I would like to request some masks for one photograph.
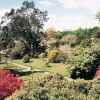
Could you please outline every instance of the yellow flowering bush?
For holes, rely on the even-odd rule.
[[[48,52],[48,60],[51,62],[55,62],[55,58],[58,56],[58,52],[60,51],[57,50],[52,50]]]

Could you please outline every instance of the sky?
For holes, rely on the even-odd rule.
[[[98,21],[95,17],[96,14],[99,10],[100,12],[100,0],[33,0],[35,3],[36,8],[40,8],[38,9],[45,11],[43,10],[47,10],[48,11],[48,15],[49,19],[48,22],[45,23],[44,28],[45,29],[51,27],[53,27],[58,30],[72,30],[70,29],[74,30],[81,27],[84,28],[90,28],[95,26],[99,26],[99,22]],[[24,0],[0,0],[0,19],[4,14],[5,12],[10,11],[11,8],[19,8]],[[33,1],[31,0],[26,0],[29,1]]]

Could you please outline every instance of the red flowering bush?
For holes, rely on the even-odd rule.
[[[12,71],[6,70],[1,70],[0,73],[0,100],[4,100],[5,98],[9,96],[15,91],[19,89],[21,89],[19,88],[23,85],[23,81],[21,79],[20,80],[18,76],[16,76],[14,77],[12,73],[10,72]]]
[[[95,77],[100,77],[100,67],[99,65],[96,69],[96,72]]]

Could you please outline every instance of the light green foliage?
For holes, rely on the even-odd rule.
[[[41,53],[39,56],[40,59],[46,58],[46,54],[45,53]]]
[[[51,62],[56,63],[61,62],[65,62],[65,61],[67,58],[67,53],[62,52],[58,50],[52,50],[48,52],[48,60]]]
[[[90,47],[92,42],[92,40],[90,39],[86,39],[81,42],[82,47]]]
[[[99,94],[100,92],[99,93],[97,89],[95,92],[95,94],[91,94],[92,89],[95,84],[100,83],[100,79],[92,80],[93,81],[77,80],[70,80],[63,78],[65,77],[59,74],[55,74],[57,75],[49,75],[40,80],[36,81],[33,79],[27,82],[23,88],[24,89],[22,89],[18,92],[14,93],[11,97],[6,100],[10,100],[8,99],[13,100],[100,100],[95,98],[99,98],[98,92]],[[91,95],[92,99],[89,98]],[[94,87],[95,89],[97,88],[95,87]],[[97,95],[97,97],[94,96]]]
[[[95,80],[95,84],[92,84],[92,86],[90,91],[88,97],[90,100],[100,100],[100,78],[96,79]]]
[[[94,74],[95,74],[95,70],[98,65],[100,65],[100,46],[95,44],[96,45],[93,45],[89,48],[83,48],[80,46],[78,46],[72,50],[68,56],[67,63],[68,65],[69,63],[69,67],[67,67],[67,71],[68,71],[70,77],[75,78],[80,78],[78,77],[87,79],[91,78],[89,79],[93,78]]]
[[[23,62],[26,63],[27,63],[31,60],[30,59],[29,55],[26,54],[23,58]]]

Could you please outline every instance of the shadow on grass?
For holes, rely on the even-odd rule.
[[[47,65],[46,67],[53,67],[51,65]]]
[[[16,76],[16,75],[21,76],[25,76],[30,75],[34,72],[30,71],[20,71],[13,69],[8,69],[10,68],[4,70],[10,70],[13,75]]]
[[[5,64],[5,62],[0,62],[0,64]]]
[[[32,63],[34,61],[30,61],[27,63]]]

